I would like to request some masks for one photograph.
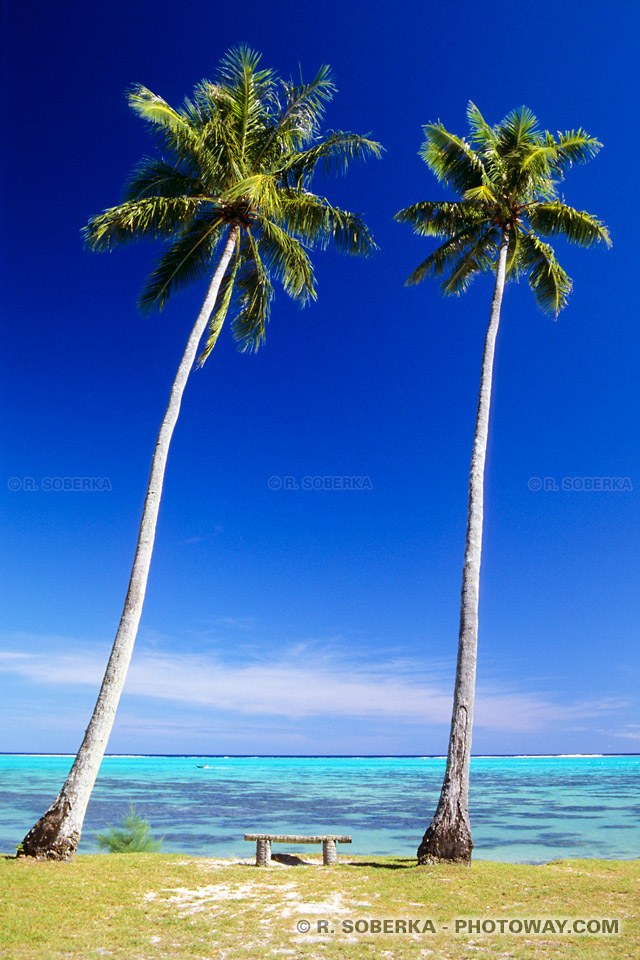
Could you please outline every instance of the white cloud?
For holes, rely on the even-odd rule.
[[[225,661],[221,657],[159,652],[142,648],[135,652],[125,687],[126,695],[170,701],[246,716],[258,715],[290,718],[319,717],[390,718],[410,724],[449,724],[451,711],[451,678],[443,677],[440,663],[430,673],[423,665],[398,659],[373,666],[322,650],[314,657],[313,648],[306,644],[293,647],[278,659],[242,663]],[[559,704],[538,693],[487,687],[479,688],[476,703],[476,726],[504,732],[528,732],[575,722],[616,708],[619,703],[605,701]],[[40,686],[99,686],[106,662],[107,651],[84,648],[58,637],[55,644],[46,644],[41,637],[38,647],[46,652],[28,653],[14,650],[0,654],[0,672],[11,673]]]

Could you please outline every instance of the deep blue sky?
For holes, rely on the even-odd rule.
[[[29,4],[6,0],[3,17],[3,231],[3,629],[0,662],[0,751],[75,751],[90,713],[124,598],[154,442],[176,367],[204,290],[182,293],[161,315],[143,319],[134,304],[155,252],[146,246],[96,256],[83,250],[79,231],[90,216],[117,202],[128,171],[153,142],[126,105],[124,91],[138,81],[177,105],[235,43],[248,42],[281,74],[312,76],[322,62],[332,65],[339,91],[327,114],[327,126],[367,133],[385,145],[385,159],[350,169],[347,178],[314,183],[317,190],[366,216],[381,250],[372,261],[315,253],[319,300],[301,312],[279,291],[265,345],[258,355],[237,354],[227,328],[205,368],[193,374],[174,436],[139,642],[109,749],[113,752],[288,753],[443,753],[446,749],[455,658],[468,467],[492,279],[478,280],[464,298],[441,299],[434,281],[408,290],[402,282],[432,247],[391,218],[400,207],[444,194],[417,154],[424,124],[437,119],[464,135],[469,98],[494,122],[524,102],[552,132],[582,126],[606,145],[594,162],[570,172],[563,190],[568,203],[599,215],[610,227],[614,249],[555,248],[574,282],[574,294],[556,323],[539,312],[525,283],[507,289],[499,338],[487,477],[475,752],[630,752],[638,749],[639,457],[636,158],[628,120],[637,101],[637,0],[505,2],[360,2],[216,4],[202,1]],[[366,490],[271,490],[270,477],[364,477]],[[43,490],[44,478],[108,478],[110,489],[92,492]],[[564,477],[629,478],[619,491],[562,490]],[[559,490],[531,490],[530,478],[554,478]]]

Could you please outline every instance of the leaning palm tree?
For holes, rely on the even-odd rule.
[[[468,813],[469,772],[476,672],[479,585],[483,518],[483,480],[489,420],[494,351],[505,281],[525,276],[540,308],[556,315],[565,306],[572,284],[545,238],[558,236],[587,247],[601,241],[610,244],[607,228],[591,214],[568,207],[558,196],[557,183],[572,164],[585,162],[596,154],[602,145],[580,129],[555,136],[538,128],[536,117],[525,107],[514,110],[498,125],[490,126],[471,102],[467,112],[470,128],[470,141],[450,134],[441,123],[427,125],[420,154],[436,177],[459,196],[458,200],[424,201],[399,211],[394,219],[411,224],[419,235],[446,238],[409,277],[406,284],[415,285],[428,276],[443,277],[441,290],[444,295],[462,294],[477,274],[495,273],[495,284],[484,350],[469,483],[468,518],[462,581],[458,653],[451,727],[445,776],[437,810],[417,851],[420,864],[432,860],[470,861],[473,846]]]
[[[380,154],[380,145],[357,134],[335,132],[322,136],[320,130],[324,110],[335,89],[328,66],[322,67],[310,84],[282,82],[271,69],[259,69],[260,55],[241,45],[223,58],[215,82],[202,81],[180,110],[139,85],[128,95],[131,108],[157,132],[161,155],[143,160],[128,181],[124,202],[91,219],[84,231],[89,248],[97,251],[138,239],[164,240],[170,243],[150,276],[139,301],[143,310],[161,309],[171,294],[194,280],[207,279],[207,293],[182,357],[157,439],[130,582],[121,619],[93,715],[66,782],[52,805],[26,836],[20,848],[25,855],[65,859],[76,851],[89,798],[105,751],[128,668],[142,610],[170,441],[179,413],[183,393],[207,325],[209,330],[199,360],[203,363],[215,345],[227,313],[231,312],[233,335],[243,350],[255,350],[263,341],[274,290],[271,278],[277,278],[291,297],[302,304],[315,296],[314,274],[306,248],[334,243],[341,252],[368,255],[376,248],[361,217],[334,206],[310,190],[313,173],[319,165],[326,171],[345,170],[350,160]]]

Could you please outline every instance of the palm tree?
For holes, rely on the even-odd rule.
[[[572,284],[545,238],[558,236],[587,247],[601,241],[610,244],[607,228],[591,214],[571,208],[558,198],[557,183],[571,165],[585,162],[597,153],[602,145],[580,129],[555,136],[539,129],[534,115],[525,106],[513,111],[500,124],[489,126],[476,106],[470,102],[467,113],[470,129],[469,141],[449,133],[440,122],[424,126],[425,140],[419,153],[436,177],[459,196],[458,200],[424,201],[399,211],[394,219],[411,224],[419,235],[446,238],[411,274],[406,284],[415,285],[428,276],[442,277],[441,290],[444,295],[462,294],[476,275],[495,272],[495,284],[483,356],[469,483],[468,518],[462,581],[458,654],[448,755],[443,785],[437,809],[418,849],[418,863],[434,860],[470,861],[473,846],[468,813],[469,772],[476,672],[479,586],[483,519],[483,480],[489,420],[494,351],[505,281],[525,276],[541,310],[556,314],[565,306]]]
[[[208,278],[208,289],[179,366],[156,443],[132,572],[122,616],[93,715],[67,780],[55,801],[26,836],[21,847],[23,854],[65,860],[76,851],[88,802],[113,724],[141,616],[170,441],[178,417],[183,393],[207,325],[209,332],[199,359],[202,364],[214,347],[227,313],[231,310],[233,335],[243,350],[255,350],[263,342],[273,294],[272,278],[278,278],[288,295],[302,304],[315,297],[314,274],[306,248],[333,244],[344,253],[370,255],[376,247],[361,217],[339,208],[309,190],[313,174],[319,164],[325,172],[345,170],[350,160],[381,153],[381,145],[356,134],[336,132],[321,136],[320,127],[326,105],[335,91],[329,68],[324,65],[310,84],[282,82],[271,69],[259,69],[260,55],[243,45],[224,56],[215,82],[203,80],[179,110],[139,85],[128,94],[131,108],[157,132],[161,156],[143,159],[128,181],[124,202],[91,219],[84,231],[88,248],[98,251],[143,238],[170,242],[149,278],[139,301],[143,310],[161,309],[171,294],[192,281]]]

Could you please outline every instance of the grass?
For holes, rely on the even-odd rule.
[[[319,858],[304,855],[311,865],[256,868],[253,864],[164,854],[78,856],[70,863],[39,862],[27,859],[0,858],[0,956],[18,960],[86,960],[103,957],[115,960],[245,960],[249,958],[301,958],[305,960],[385,960],[522,958],[528,960],[632,958],[640,957],[640,861],[572,860],[536,866],[477,861],[470,867],[443,865],[417,867],[414,860],[342,857],[338,867],[321,867]],[[550,918],[615,918],[621,923],[619,935],[453,933],[455,918],[495,919]],[[395,919],[431,920],[437,932],[387,934],[346,932],[345,921]],[[300,920],[311,925],[308,934],[295,929]]]

